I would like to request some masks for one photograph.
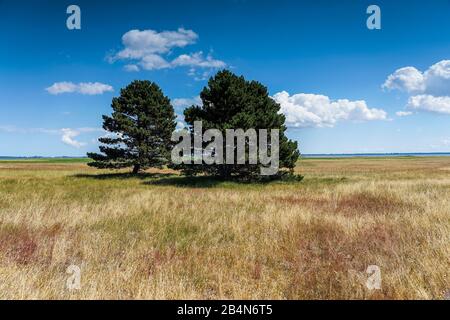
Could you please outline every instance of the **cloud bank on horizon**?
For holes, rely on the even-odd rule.
[[[387,114],[384,110],[373,108],[369,108],[364,100],[353,101],[346,99],[331,100],[328,96],[315,94],[307,94],[303,93],[290,95],[287,91],[283,91],[274,95],[273,99],[282,106],[280,111],[286,116],[286,125],[293,127],[333,127],[338,121],[362,121],[387,120]]]
[[[390,90],[399,90],[410,94],[406,108],[410,110],[419,110],[444,114],[450,114],[450,60],[443,60],[431,66],[423,72],[412,66],[405,67],[398,69],[388,77],[382,86],[383,89]],[[407,112],[403,112],[401,116],[408,115]]]

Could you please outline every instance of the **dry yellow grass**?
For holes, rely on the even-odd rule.
[[[319,299],[442,299],[450,286],[450,158],[382,158],[374,159],[302,160],[296,170],[305,175],[304,181],[297,183],[246,184],[222,183],[200,179],[192,181],[178,177],[148,174],[141,179],[92,170],[82,163],[38,163],[0,162],[0,298],[5,299],[156,299]],[[369,275],[365,271],[368,265],[380,266],[382,278],[381,290],[370,290],[364,285]],[[81,290],[66,289],[67,267],[72,264],[81,267]]]

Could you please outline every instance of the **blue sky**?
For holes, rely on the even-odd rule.
[[[157,82],[174,103],[180,115],[185,104],[195,100],[210,75],[225,66],[245,78],[258,80],[268,87],[271,95],[281,104],[288,121],[288,136],[298,141],[302,153],[432,152],[450,152],[450,1],[443,1],[245,1],[241,0],[217,1],[23,1],[0,0],[0,36],[2,40],[0,54],[0,156],[81,156],[98,149],[96,138],[104,134],[101,130],[101,115],[110,113],[111,98],[119,94],[119,90],[135,79],[146,79]],[[66,26],[66,9],[72,3],[81,8],[81,30],[68,30]],[[381,30],[368,30],[366,9],[373,3],[381,8]]]

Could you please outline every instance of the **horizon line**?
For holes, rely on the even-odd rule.
[[[450,155],[450,151],[443,151],[439,152],[388,152],[384,153],[380,152],[355,153],[309,153],[301,154],[301,157],[317,157],[324,156],[328,157],[337,156],[386,156],[417,155]],[[0,156],[0,159],[26,159],[39,158],[43,159],[48,158],[62,158],[83,159],[87,159],[90,157],[84,156],[67,156],[63,155],[53,156],[41,156],[36,155],[32,156]]]

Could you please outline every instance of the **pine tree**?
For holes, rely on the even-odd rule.
[[[119,97],[112,98],[112,106],[113,112],[111,116],[103,115],[103,128],[108,132],[106,136],[99,138],[101,154],[95,153],[87,153],[88,157],[95,160],[88,165],[98,168],[118,168],[133,167],[133,173],[137,173],[141,170],[151,167],[161,167],[170,160],[171,136],[176,126],[174,110],[168,97],[165,96],[157,84],[149,81],[134,81],[122,90]]]
[[[288,139],[285,135],[286,128],[284,115],[280,113],[280,105],[269,96],[267,88],[257,81],[246,81],[243,76],[239,77],[227,70],[222,70],[210,79],[207,86],[202,90],[200,97],[202,102],[202,106],[191,106],[184,111],[185,119],[192,134],[194,121],[202,121],[203,132],[208,129],[219,129],[225,137],[225,129],[241,129],[246,130],[252,128],[256,130],[261,129],[279,129],[279,167],[288,169],[287,173],[292,173],[300,154],[297,147],[297,143]],[[247,179],[258,177],[261,165],[258,161],[258,164],[221,164],[205,165],[184,164],[174,167],[183,169],[185,174],[191,175],[201,173],[219,176],[223,178],[238,177]],[[279,174],[287,172],[285,170]]]

